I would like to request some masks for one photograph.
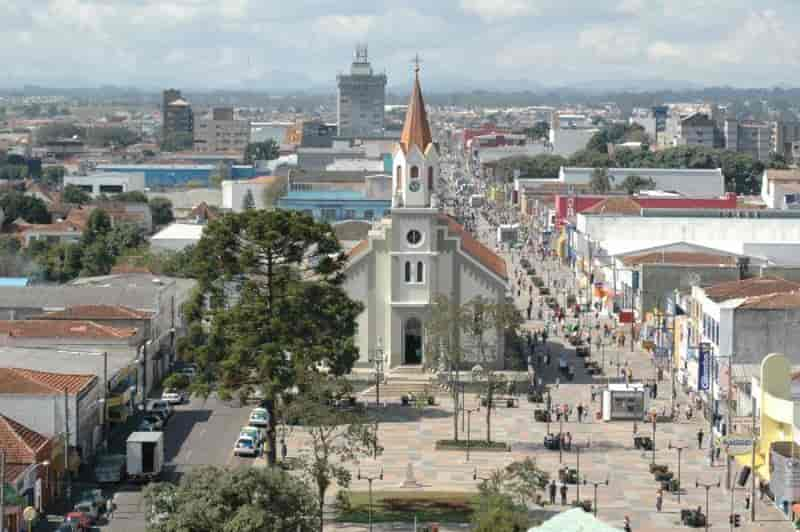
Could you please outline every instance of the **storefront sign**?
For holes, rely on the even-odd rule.
[[[730,434],[730,435],[723,437],[721,442],[727,453],[732,456],[750,453],[752,449],[753,440],[751,436],[739,434]]]
[[[703,391],[708,391],[710,387],[710,380],[709,376],[710,370],[710,345],[704,342],[698,345],[698,384],[697,389]]]

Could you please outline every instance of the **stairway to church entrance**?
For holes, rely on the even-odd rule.
[[[399,402],[403,395],[410,395],[421,396],[427,391],[436,394],[438,390],[434,384],[435,378],[432,373],[426,371],[419,365],[405,365],[393,368],[385,374],[385,381],[381,383],[380,390],[381,402]],[[374,384],[359,394],[361,399],[367,402],[375,402],[376,388]]]

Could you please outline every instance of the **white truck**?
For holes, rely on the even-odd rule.
[[[164,463],[164,432],[153,432],[132,432],[128,439],[126,447],[126,461],[128,477],[132,480],[145,481],[156,479],[162,471]]]

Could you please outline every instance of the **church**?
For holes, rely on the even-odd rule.
[[[358,319],[357,344],[360,354],[357,366],[368,366],[370,357],[382,352],[385,368],[425,364],[425,324],[435,297],[443,293],[459,305],[479,296],[493,302],[501,302],[505,298],[508,281],[505,261],[470,235],[464,228],[443,212],[437,194],[439,175],[439,149],[433,142],[419,80],[418,66],[400,140],[393,153],[392,200],[390,215],[374,223],[366,238],[350,251],[344,287],[350,298],[363,302],[365,309]],[[502,334],[494,345],[499,355],[504,351]],[[497,357],[497,365],[502,367],[502,356]]]

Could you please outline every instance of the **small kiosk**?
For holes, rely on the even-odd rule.
[[[497,229],[497,239],[498,243],[513,243],[517,241],[519,237],[520,225],[518,224],[501,224]]]
[[[621,383],[610,384],[602,393],[602,404],[601,409],[603,421],[630,420],[642,420],[648,411],[649,401],[648,395],[642,383],[633,383],[629,384]]]

